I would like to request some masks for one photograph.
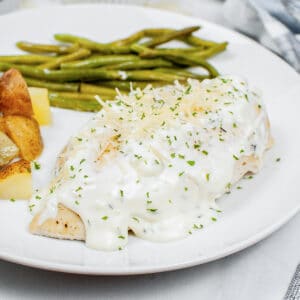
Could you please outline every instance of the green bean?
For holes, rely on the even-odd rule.
[[[187,78],[191,78],[201,80],[199,81],[210,78],[209,76],[205,75],[196,74],[186,70],[179,68],[156,68],[155,71],[157,71],[170,74],[175,74],[181,76],[183,76]]]
[[[70,46],[62,45],[55,45],[39,44],[22,41],[15,43],[18,48],[27,52],[36,53],[53,53],[62,54],[71,53],[79,49],[79,45],[78,44],[74,44]]]
[[[126,46],[112,46],[108,44],[99,43],[86,38],[68,34],[55,34],[54,36],[56,40],[63,42],[76,43],[88,49],[99,52],[108,54],[111,53],[122,54],[130,53],[130,47]]]
[[[151,48],[162,44],[170,41],[176,39],[189,35],[193,32],[199,30],[200,27],[198,26],[194,26],[192,27],[188,27],[180,30],[176,30],[169,33],[164,34],[144,43],[143,44],[143,45],[148,47]]]
[[[188,35],[190,36],[186,36],[183,40],[190,45],[193,46],[200,47],[198,46],[212,47],[219,43],[213,41],[207,40],[205,40],[193,35]]]
[[[84,100],[96,100],[95,96],[98,96],[104,99],[105,100],[111,99],[112,98],[108,95],[105,95],[97,93],[92,93],[70,92],[61,92],[49,90],[49,94],[53,94],[73,99]]]
[[[62,69],[77,68],[92,68],[99,67],[112,64],[121,63],[126,61],[130,61],[139,60],[139,57],[135,55],[106,55],[102,56],[96,55],[98,56],[91,56],[90,58],[78,61],[60,64]]]
[[[82,93],[97,94],[101,95],[105,95],[109,96],[113,98],[116,96],[116,92],[113,88],[105,87],[97,85],[91,84],[81,83],[80,86],[80,92]]]
[[[102,81],[97,83],[100,84],[98,85],[116,88],[120,89],[122,91],[130,91],[132,86],[133,89],[140,88],[144,89],[147,85],[151,84],[154,87],[158,87],[163,86],[169,83],[170,82],[160,81],[115,81]]]
[[[159,67],[171,67],[174,65],[169,61],[167,61],[163,59],[140,59],[142,60],[133,61],[129,61],[103,67],[106,69],[129,70],[138,69],[149,69]]]
[[[11,56],[0,56],[0,62],[8,63],[23,64],[27,64],[32,65],[44,63],[51,61],[55,58],[50,56],[36,55],[13,55]]]
[[[39,68],[44,69],[55,69],[60,66],[60,64],[64,63],[65,62],[69,62],[77,59],[84,58],[90,55],[91,54],[90,50],[86,49],[82,48],[84,49],[80,49],[77,51],[66,55],[60,56],[56,58],[51,61],[45,63],[39,66]]]
[[[102,107],[94,97],[96,96],[94,95],[93,95],[89,98],[80,98],[76,95],[72,94],[65,95],[64,93],[57,93],[51,92],[49,93],[49,97],[50,105],[52,106],[66,109],[70,109],[80,111],[91,112],[95,112],[99,111]]]
[[[148,80],[161,81],[172,82],[175,80],[183,80],[186,79],[176,75],[171,74],[167,74],[155,71],[150,70],[146,70],[122,71],[111,70],[97,69],[77,69],[55,70],[44,70],[24,65],[16,65],[10,64],[0,63],[0,71],[5,71],[11,68],[16,68],[25,76],[52,81],[61,82],[81,80],[83,81],[98,80],[129,80],[143,81]]]
[[[145,30],[141,30],[141,31],[136,32],[129,36],[125,38],[113,41],[114,42],[109,43],[110,46],[126,46],[131,45],[131,44],[136,42],[143,38],[145,36],[144,31]]]
[[[189,64],[191,66],[200,66],[207,70],[210,75],[210,78],[214,78],[218,76],[219,74],[217,70],[209,63],[200,57],[198,57],[194,55],[180,55],[176,57],[166,57],[166,59],[169,59],[174,62],[181,63]]]
[[[164,54],[160,53],[160,55],[164,57],[164,58],[173,62],[180,65],[193,66],[200,66],[206,69],[209,73],[212,78],[213,78],[219,75],[218,71],[209,63],[203,59],[200,55],[200,53],[196,55],[197,54],[191,53],[179,53],[174,53]],[[150,49],[141,45],[135,44],[131,46],[132,50],[138,52],[142,57],[147,56],[145,57],[151,56],[155,53],[158,53],[158,49]],[[211,53],[209,54],[212,54],[212,50]]]
[[[215,55],[225,50],[228,44],[227,42],[223,42],[225,43],[216,44],[216,45],[209,48],[205,50],[201,51],[197,53],[193,53],[194,55],[203,59],[206,59]]]
[[[223,42],[225,43],[216,44],[212,47],[205,49],[192,47],[194,48],[179,48],[159,49],[161,48],[155,49],[151,49],[139,44],[134,44],[131,46],[132,50],[138,53],[139,53],[140,57],[144,58],[167,57],[173,56],[174,57],[185,56],[190,54],[205,59],[203,58],[208,58],[216,54],[225,50],[227,46],[228,42]],[[182,62],[181,64],[187,64]]]
[[[25,77],[25,80],[28,86],[35,87],[46,88],[50,90],[59,91],[79,92],[79,83],[58,83],[40,80],[27,77]]]

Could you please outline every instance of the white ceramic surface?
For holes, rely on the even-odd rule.
[[[300,202],[297,183],[300,173],[298,118],[300,107],[300,77],[294,70],[273,54],[246,38],[234,32],[204,21],[166,12],[138,7],[99,5],[56,7],[15,13],[0,17],[0,54],[18,52],[13,43],[19,40],[50,42],[53,33],[68,32],[106,41],[124,36],[138,29],[146,27],[180,27],[199,24],[204,28],[198,33],[202,37],[220,41],[227,40],[230,44],[228,51],[211,60],[222,74],[236,74],[248,79],[252,86],[258,87],[263,94],[269,113],[276,145],[267,154],[264,168],[254,179],[241,181],[242,190],[237,190],[221,199],[219,203],[224,212],[217,222],[204,230],[183,240],[161,244],[152,243],[131,237],[127,249],[117,252],[99,252],[86,248],[82,242],[63,241],[30,235],[26,229],[31,217],[26,207],[27,202],[18,202],[0,201],[0,226],[1,230],[0,249],[0,258],[22,264],[45,269],[84,274],[138,274],[173,270],[208,262],[241,250],[259,241],[280,227],[300,209]],[[42,168],[34,174],[35,186],[39,187],[47,183],[57,154],[71,135],[89,118],[89,114],[53,109],[53,126],[43,129],[45,149],[40,161]],[[276,162],[276,157],[281,157],[281,162]]]

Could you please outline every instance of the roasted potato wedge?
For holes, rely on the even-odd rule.
[[[14,158],[18,156],[19,150],[18,148],[13,142],[6,134],[1,131],[0,132],[0,167],[8,163]]]
[[[11,69],[5,72],[0,80],[0,111],[4,116],[11,115],[19,115],[29,117],[33,117],[33,110],[31,101],[27,85],[21,74],[17,69]]]
[[[22,116],[13,115],[4,117],[5,125],[5,130],[7,134],[13,141],[16,144],[20,151],[20,156],[27,161],[31,161],[37,158],[41,153],[43,148],[43,144],[38,123],[35,119],[29,118]]]
[[[13,163],[0,168],[0,199],[29,199],[32,194],[32,179],[30,167],[30,163],[24,160],[20,160]]]
[[[5,122],[3,117],[0,117],[0,131],[4,132],[5,134]]]

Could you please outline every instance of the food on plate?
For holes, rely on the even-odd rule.
[[[30,167],[30,162],[37,158],[41,153],[43,148],[43,144],[38,123],[35,118],[36,116],[40,121],[49,122],[50,115],[49,106],[47,95],[43,89],[43,97],[41,97],[41,89],[39,93],[35,90],[33,104],[25,81],[19,71],[15,69],[11,69],[4,73],[0,80],[0,198],[26,199],[30,198],[32,191],[32,183]]]
[[[11,69],[6,72],[2,75],[0,82],[0,111],[4,116],[9,115],[19,115],[29,117],[29,118],[33,116],[33,111],[30,97],[26,83],[21,74],[17,69]]]
[[[36,159],[41,153],[43,148],[43,144],[40,132],[38,123],[35,119],[22,116],[14,115],[4,117],[6,131],[7,135],[11,138],[20,150],[20,156],[24,159],[28,161],[32,161]]]
[[[131,84],[134,88],[143,88],[150,83],[154,86],[163,86],[171,83],[175,80],[179,80],[181,84],[185,84],[188,78],[193,78],[201,80],[218,76],[218,71],[206,60],[223,51],[227,48],[227,42],[218,42],[205,40],[193,34],[201,28],[198,26],[193,26],[177,30],[168,28],[147,28],[134,33],[127,37],[107,43],[102,43],[87,38],[69,34],[55,34],[54,38],[62,44],[36,44],[22,41],[17,43],[17,47],[29,53],[20,55],[0,56],[0,70],[5,71],[11,68],[19,69],[29,86],[49,89],[50,106],[93,112],[101,109],[94,97],[98,96],[105,100],[115,97],[115,90],[109,96],[106,91],[106,87],[117,88],[123,93],[128,93]],[[177,41],[177,45],[170,45],[166,43]],[[91,85],[95,87],[86,89],[86,85]],[[66,95],[61,92],[74,93]],[[88,103],[84,102],[88,97]]]
[[[17,161],[10,164],[6,165],[0,169],[0,199],[9,199],[13,200],[20,199],[29,199],[32,194],[32,178],[30,168],[30,162],[22,159]]]
[[[31,233],[62,239],[85,240],[88,247],[104,250],[113,250],[122,249],[128,242],[128,229],[138,237],[148,240],[161,242],[182,238],[217,220],[219,210],[215,201],[230,189],[244,174],[257,172],[261,168],[264,153],[272,144],[269,121],[260,96],[250,89],[244,80],[230,76],[221,76],[214,79],[208,79],[201,81],[191,79],[185,84],[176,83],[155,89],[150,85],[143,89],[132,90],[129,95],[119,94],[114,101],[106,102],[98,98],[102,108],[69,142],[58,158],[52,181],[48,187],[36,193],[32,198],[30,206],[34,215],[30,228]]]
[[[48,89],[43,88],[31,87],[30,89],[29,87],[29,92],[33,108],[34,115],[36,120],[38,121],[39,125],[47,125],[51,124],[51,116],[50,105],[48,95]]]
[[[18,148],[15,144],[5,133],[0,130],[0,167],[8,163],[13,159],[17,157],[19,153],[19,149]]]

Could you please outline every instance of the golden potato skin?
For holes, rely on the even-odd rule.
[[[0,199],[30,199],[32,192],[32,179],[30,165],[29,161],[20,160],[0,168]]]
[[[13,142],[4,132],[0,131],[0,166],[2,166],[8,163],[13,159],[17,157],[19,153],[19,149],[18,148]]]
[[[33,117],[33,110],[31,101],[27,85],[21,74],[17,69],[11,69],[5,72],[0,80],[0,110],[4,116],[11,115],[19,115],[29,117]]]
[[[43,149],[43,144],[38,123],[35,119],[29,118],[22,116],[13,115],[9,115],[4,117],[5,125],[5,131],[9,137],[10,137],[20,150],[20,156],[27,161],[31,161],[37,158],[41,153]]]
[[[24,173],[31,173],[31,169],[30,162],[27,161],[23,159],[20,160],[4,166],[0,168],[0,180],[6,179],[8,177],[17,173],[19,174]]]
[[[6,129],[5,128],[5,122],[3,117],[0,117],[0,131],[4,132],[4,134]]]

